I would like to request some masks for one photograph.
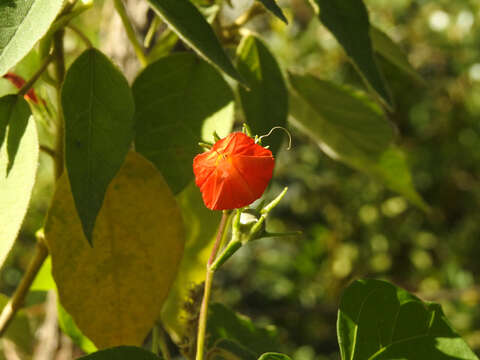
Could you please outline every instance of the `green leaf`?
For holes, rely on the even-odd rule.
[[[286,24],[288,24],[288,21],[283,12],[281,8],[277,5],[276,0],[257,0],[259,1],[270,11],[282,21]]]
[[[203,287],[199,286],[205,279],[205,265],[208,259],[213,241],[221,218],[220,212],[212,211],[205,207],[200,192],[193,181],[176,197],[181,208],[183,222],[187,224],[186,233],[185,251],[179,268],[177,276],[162,310],[161,318],[164,325],[175,342],[179,342],[186,336],[196,336],[196,326],[191,327],[192,320],[197,319],[198,313],[189,311],[196,307],[187,306],[192,303],[199,305],[201,301]]]
[[[141,345],[160,313],[164,301],[175,278],[178,266],[182,257],[184,241],[181,215],[176,201],[166,183],[156,168],[139,154],[131,152],[120,170],[108,188],[102,208],[99,214],[94,235],[95,247],[90,247],[84,237],[69,187],[68,178],[64,175],[59,179],[45,227],[45,234],[52,260],[52,273],[58,288],[59,297],[62,304],[75,321],[81,331],[100,348],[122,345]]]
[[[373,89],[389,107],[393,107],[393,102],[391,95],[374,57],[370,35],[370,25],[368,12],[362,0],[350,1],[352,0],[310,0],[319,6],[320,10],[319,17],[321,21],[332,33],[345,50],[347,54],[351,59],[368,86]]]
[[[380,155],[380,157],[374,162],[360,162],[356,168],[360,170],[363,168],[366,172],[379,179],[390,189],[403,195],[414,204],[426,212],[431,210],[429,206],[422,198],[415,189],[410,171],[405,154],[399,149],[399,148],[392,146]]]
[[[397,359],[420,360],[430,359],[447,360],[457,359],[468,360],[478,359],[459,335],[453,330],[438,304],[424,302],[404,290],[384,281],[370,279],[354,281],[345,291],[341,300],[337,323],[337,333],[339,341],[342,360],[365,360],[363,359],[378,360]]]
[[[39,148],[35,123],[32,117],[27,118],[27,128],[22,132],[24,118],[23,120],[23,115],[19,117],[15,116],[10,118],[11,123],[7,129],[7,139],[0,148],[0,266],[3,264],[17,236],[27,210],[35,179],[38,161]],[[14,147],[18,149],[15,160],[12,164],[10,155],[12,142],[16,144]]]
[[[385,33],[379,29],[371,25],[370,34],[374,51],[413,79],[420,84],[425,85],[425,81],[412,66],[409,62],[407,57],[400,47]]]
[[[62,331],[70,337],[74,343],[78,346],[86,353],[91,353],[97,351],[97,348],[90,339],[85,336],[81,331],[76,324],[74,320],[71,316],[64,308],[60,302],[57,302],[58,316],[58,322],[60,327]]]
[[[101,207],[107,187],[121,166],[134,138],[134,102],[128,83],[120,71],[112,64],[108,58],[96,49],[89,49],[77,58],[67,73],[62,90],[62,103],[65,120],[65,161],[75,203],[82,225],[83,230],[89,243],[92,243],[92,236],[96,218]]]
[[[136,136],[135,141],[136,149],[156,165],[165,177],[174,194],[180,192],[193,178],[192,162],[195,155],[203,150],[197,144],[201,141],[213,141],[213,133],[215,129],[220,136],[225,136],[229,133],[233,123],[234,98],[231,89],[222,77],[214,68],[191,53],[179,53],[161,59],[150,65],[138,76],[133,85],[136,109],[135,119],[136,123]]]
[[[154,354],[143,349],[138,347],[128,346],[121,346],[99,351],[94,353],[77,359],[79,360],[157,360],[161,359]]]
[[[10,171],[14,163],[20,144],[20,142],[25,132],[31,112],[27,102],[25,101],[23,97],[15,95],[7,95],[7,96],[0,98],[0,147],[2,146],[6,138],[8,160],[7,171],[7,176]],[[7,126],[8,128],[8,136],[7,133]]]
[[[292,359],[288,356],[284,354],[280,353],[269,352],[261,355],[258,359],[259,360],[290,360]]]
[[[35,339],[34,334],[30,325],[29,319],[23,310],[19,310],[16,314],[3,336],[8,339],[12,341],[16,346],[28,355],[32,355]],[[0,313],[7,304],[10,299],[6,296],[0,293]]]
[[[250,90],[239,87],[239,93],[241,102],[245,115],[248,124],[255,135],[262,135],[266,134],[275,126],[280,126],[285,127],[288,113],[288,92],[280,69],[274,57],[262,41],[253,35],[249,35],[243,39],[237,51],[238,63],[238,68],[240,72],[247,80],[250,85]],[[284,137],[283,132],[279,131],[262,140],[262,145],[269,145],[274,153],[277,151]]]
[[[257,360],[255,353],[234,341],[225,339],[219,339],[214,345],[208,352],[207,356],[207,360]]]
[[[0,77],[4,74],[27,54],[38,40],[45,34],[62,6],[64,0],[9,0],[0,2]]]
[[[401,151],[391,144],[393,137],[393,128],[381,110],[366,97],[349,89],[321,80],[310,75],[303,76],[290,74],[290,82],[296,93],[291,93],[290,104],[290,110],[293,117],[292,123],[302,130],[316,141],[324,152],[332,158],[343,162],[356,169],[367,173],[385,183],[387,187],[402,194],[414,204],[428,212],[429,208],[416,191],[405,158]]]
[[[158,14],[178,35],[183,41],[194,49],[197,53],[231,77],[243,84],[245,84],[244,80],[236,70],[225,52],[211,27],[196,7],[188,0],[147,0],[152,7]]]
[[[252,351],[258,356],[265,352],[277,350],[280,347],[275,329],[269,328],[261,328],[256,326],[248,317],[237,314],[220,303],[210,304],[209,309],[207,327],[207,331],[209,335],[208,340],[211,345],[220,339],[225,339],[234,341],[242,345]]]
[[[30,287],[30,291],[48,291],[56,288],[56,287],[51,271],[51,260],[50,255],[44,262],[42,266],[36,276],[31,286]]]
[[[315,134],[329,150],[333,157],[344,158],[355,158],[359,156],[370,156],[379,154],[391,144],[394,134],[393,127],[386,117],[382,110],[360,93],[344,87],[317,78],[311,75],[304,75],[290,74],[290,82],[299,97],[294,95],[291,108],[293,116],[301,125],[309,130],[313,130]]]

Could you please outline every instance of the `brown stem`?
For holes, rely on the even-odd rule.
[[[20,283],[13,296],[4,308],[0,316],[0,337],[3,335],[16,313],[23,305],[24,300],[34,279],[48,255],[48,250],[42,239],[38,239],[34,257]]]

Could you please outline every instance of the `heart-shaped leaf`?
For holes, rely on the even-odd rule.
[[[58,290],[61,303],[71,315],[82,332],[100,348],[122,345],[141,345],[157,319],[175,276],[182,256],[184,243],[182,219],[177,203],[163,177],[153,165],[137,153],[130,153],[121,169],[108,188],[93,236],[96,245],[92,248],[85,240],[69,186],[68,178],[65,174],[57,181],[57,187],[45,226],[45,234],[52,260],[52,271]]]

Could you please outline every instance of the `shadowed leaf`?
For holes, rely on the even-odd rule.
[[[347,54],[351,59],[368,86],[381,98],[386,105],[393,108],[393,102],[390,92],[377,64],[375,60],[370,35],[370,23],[367,9],[362,0],[338,0],[334,1],[328,0],[310,0],[320,7],[319,17],[321,21],[332,33],[345,50]]]
[[[257,0],[259,1],[270,11],[277,17],[286,24],[288,24],[288,21],[283,12],[276,2],[276,0]]]
[[[135,141],[136,149],[156,165],[164,176],[174,193],[180,192],[193,178],[192,162],[195,155],[203,150],[197,144],[201,141],[213,141],[213,130],[223,137],[229,133],[233,122],[233,93],[223,78],[214,68],[191,53],[179,53],[165,57],[150,65],[138,76],[133,85],[136,109],[135,119],[136,123],[136,136]]]
[[[239,72],[249,81],[250,89],[239,88],[239,94],[246,120],[254,135],[263,135],[268,133],[273,127],[278,126],[285,127],[288,113],[288,94],[282,74],[275,58],[262,41],[257,37],[250,35],[242,40],[237,51],[238,65]],[[262,140],[262,145],[269,145],[273,153],[276,153],[284,137],[283,131],[277,131]]]
[[[75,203],[87,241],[92,244],[92,235],[97,215],[101,207],[107,187],[121,166],[134,138],[134,103],[130,88],[122,73],[112,64],[108,58],[96,49],[89,49],[77,58],[67,73],[62,90],[62,104],[65,121],[65,161]]]
[[[245,84],[242,78],[234,68],[232,63],[223,49],[213,30],[198,9],[188,0],[147,0],[152,7],[159,15],[179,36],[184,41],[196,51],[201,56],[234,79]]]

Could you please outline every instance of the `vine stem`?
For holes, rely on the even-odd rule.
[[[0,318],[0,338],[4,334],[17,312],[23,305],[24,300],[29,290],[32,283],[41,267],[48,255],[48,250],[44,242],[40,237],[37,242],[35,253],[34,257],[13,296],[2,311]]]
[[[207,321],[208,307],[213,279],[213,276],[215,271],[212,267],[216,257],[225,231],[229,216],[229,212],[224,211],[220,222],[215,241],[207,265],[204,292],[200,312],[197,337],[197,345],[196,360],[203,360],[204,354],[205,337]]]
[[[120,17],[125,29],[127,36],[133,47],[137,57],[144,68],[148,64],[149,63],[144,53],[141,45],[137,38],[133,27],[129,19],[124,6],[121,0],[114,0],[114,6],[117,12]]]

